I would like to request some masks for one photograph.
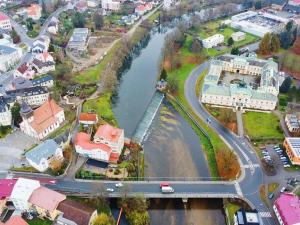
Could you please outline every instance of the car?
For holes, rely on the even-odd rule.
[[[160,188],[165,187],[166,187],[170,186],[168,182],[163,182],[161,183],[160,184]]]
[[[123,187],[124,185],[120,182],[118,183],[116,183],[115,186],[119,188],[119,187]]]
[[[269,199],[272,199],[274,197],[274,193],[270,193],[268,196]]]
[[[282,193],[286,190],[285,186],[284,188],[283,186],[280,191]]]
[[[163,194],[167,194],[174,193],[174,188],[173,188],[170,186],[163,186],[161,187],[161,191]]]
[[[262,158],[266,159],[270,159],[269,160],[272,158],[269,156],[265,156]]]
[[[114,192],[114,189],[112,188],[107,188],[106,191],[109,192]]]
[[[287,164],[282,165],[285,167],[283,168],[291,167],[289,166],[291,165]]]

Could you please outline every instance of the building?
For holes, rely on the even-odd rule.
[[[36,189],[35,189],[29,199],[29,203],[31,204],[31,209],[35,211],[41,219],[42,218],[47,218],[53,222],[60,212],[57,209],[57,208],[59,204],[60,203],[66,199],[66,196],[62,194],[44,187],[40,187]]]
[[[92,225],[93,220],[96,218],[97,214],[97,210],[93,208],[87,206],[78,202],[73,201],[68,199],[64,200],[65,201],[60,202],[57,208],[61,213],[61,215],[56,219],[56,223],[62,225],[68,225],[73,224],[71,225],[75,224],[70,222],[75,222],[76,225]]]
[[[0,12],[0,28],[4,30],[10,30],[8,31],[12,30],[11,21],[10,23],[10,18],[6,15],[4,13]]]
[[[273,207],[273,209],[280,225],[293,225],[300,224],[300,219],[299,214],[300,216],[300,202],[298,197],[292,193],[281,193],[279,197],[275,200]]]
[[[8,104],[3,96],[0,96],[0,125],[3,126],[10,126],[12,123],[12,116],[10,108],[10,105]]]
[[[85,12],[87,9],[87,2],[85,1],[78,1],[75,6],[76,10],[81,13]]]
[[[102,0],[101,3],[102,10],[103,9],[107,11],[119,11],[121,7],[121,3],[120,0]]]
[[[10,199],[13,203],[15,208],[18,210],[23,211],[27,211],[30,209],[30,205],[28,201],[34,190],[40,187],[40,183],[39,181],[22,178],[18,178],[18,179],[15,184],[13,190],[11,194]]]
[[[81,113],[79,117],[79,123],[83,124],[84,125],[94,125],[98,123],[98,118],[97,114],[93,113]]]
[[[234,225],[258,225],[262,224],[260,217],[259,219],[259,215],[257,211],[258,210],[249,211],[245,211],[245,210],[241,208],[234,214]]]
[[[86,53],[88,44],[88,38],[89,32],[88,28],[75,28],[71,37],[67,45],[67,49],[78,55],[82,55]]]
[[[22,77],[29,80],[34,78],[35,74],[35,71],[34,71],[29,63],[26,62],[24,63],[17,68],[14,74],[15,77]]]
[[[12,67],[18,63],[22,55],[22,52],[20,48],[17,48],[9,46],[4,45],[0,45],[0,72],[5,72],[11,69],[12,69]]]
[[[290,133],[291,133],[296,135],[300,133],[300,126],[299,115],[295,114],[295,113],[291,114],[286,114],[285,118],[285,122],[288,129]]]
[[[224,42],[224,36],[221,34],[216,34],[212,36],[202,40],[202,44],[204,48],[208,49],[216,46]]]
[[[46,75],[44,76],[38,77],[34,79],[31,81],[33,86],[40,86],[48,88],[51,88],[54,84],[54,80],[52,76],[50,75]]]
[[[264,60],[256,58],[252,56],[248,57],[231,55],[227,54],[211,61],[209,70],[204,80],[200,101],[203,103],[222,106],[232,107],[238,110],[251,109],[255,109],[269,111],[275,109],[277,104],[277,97],[279,92],[278,75],[278,65],[272,59]]]
[[[52,18],[48,26],[47,31],[51,34],[56,35],[58,31],[58,27],[59,29],[58,25],[59,21],[56,17],[52,17]]]
[[[52,71],[55,71],[55,62],[51,61],[42,61],[36,58],[32,61],[32,67],[35,72],[35,74],[36,74],[40,75],[45,74]]]
[[[246,34],[244,32],[238,31],[240,32],[236,32],[231,35],[231,36],[234,42],[235,41],[236,42],[244,40],[246,38]]]
[[[6,91],[6,94],[11,97],[15,99],[20,103],[25,102],[29,105],[32,106],[39,106],[46,102],[49,97],[49,93],[44,87],[38,86],[34,86],[36,87],[31,87],[23,89],[14,90],[10,90]]]
[[[15,179],[0,179],[0,211],[0,215],[1,215],[3,211],[6,207],[6,203],[10,198],[12,192],[15,184],[18,181]]]
[[[121,154],[122,150],[124,146],[124,130],[119,128],[114,127],[108,124],[104,124],[106,125],[100,125],[97,130],[97,131],[94,136],[94,142],[97,143],[101,143],[107,145],[111,148],[113,153],[116,153]]]
[[[52,162],[55,161],[63,161],[63,154],[62,149],[53,139],[49,139],[35,147],[31,150],[25,153],[26,160],[30,163],[29,164],[37,170],[41,172],[45,172],[47,169],[52,168]]]
[[[27,17],[37,21],[38,20],[40,19],[42,10],[41,6],[38,4],[31,4],[27,9]]]
[[[26,103],[22,102],[20,113],[22,117],[23,121],[20,123],[20,127],[21,131],[30,136],[40,140],[44,138],[51,133],[60,127],[65,120],[64,109],[57,105],[57,103],[52,99],[48,99],[43,105],[33,111]]]
[[[48,36],[44,35],[42,36],[33,42],[33,46],[31,50],[32,50],[33,53],[40,53],[47,52],[49,48],[50,42],[50,38]]]
[[[30,225],[20,216],[14,215],[10,217],[8,221],[6,221],[3,225]],[[2,224],[0,221],[0,225],[2,225]]]
[[[296,137],[286,137],[283,144],[285,150],[290,160],[293,165],[300,165],[300,138]]]
[[[31,81],[26,79],[22,77],[18,77],[14,78],[11,82],[11,83],[10,87],[7,88],[10,90],[17,90],[24,89],[32,87],[32,83]]]
[[[297,0],[288,0],[287,4],[285,4],[284,9],[284,10],[295,13],[299,14],[300,12],[300,2]]]
[[[247,11],[233,16],[232,15],[231,20],[232,20],[231,27],[235,29],[241,30],[245,32],[250,33],[257,36],[262,37],[267,33],[278,33],[282,31],[282,30],[285,26],[290,20],[289,18],[281,17],[274,14],[272,14],[265,12],[261,12]]]
[[[177,0],[163,0],[163,8],[167,10],[171,8],[173,5],[174,7],[174,5],[176,1]]]

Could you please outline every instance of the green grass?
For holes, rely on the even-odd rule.
[[[275,115],[271,113],[253,112],[248,112],[244,114],[243,113],[244,129],[245,129],[247,134],[251,139],[255,140],[278,139],[282,139],[284,138],[283,133],[280,127],[280,123],[279,118]]]
[[[106,93],[99,97],[100,98],[85,101],[85,102],[83,105],[83,112],[92,112],[92,111],[98,114],[98,116],[105,120],[105,121],[110,123],[113,125],[117,125],[117,123],[116,119],[112,110],[111,103],[111,93]]]
[[[51,225],[52,223],[52,221],[48,220],[44,219],[46,220],[38,219],[40,218],[36,218],[32,220],[28,220],[27,223],[30,225]]]
[[[115,55],[115,53],[120,45],[119,41],[118,43],[117,41],[114,45],[103,59],[102,59],[100,63],[85,70],[77,73],[75,75],[72,79],[72,81],[81,84],[94,84],[98,82],[99,82],[101,73],[105,67],[112,59]]]
[[[228,215],[228,220],[229,220],[227,224],[232,225],[234,224],[234,215],[236,212],[237,211],[241,208],[239,205],[233,203],[229,203],[229,202],[227,203],[223,206],[227,209]]]

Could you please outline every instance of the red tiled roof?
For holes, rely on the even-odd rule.
[[[10,18],[6,15],[0,12],[0,21],[7,20]]]
[[[79,121],[92,121],[96,122],[97,120],[97,114],[93,113],[81,113],[79,117]]]
[[[10,197],[11,194],[15,184],[17,180],[15,179],[0,179],[0,200]]]
[[[28,223],[23,219],[21,218],[23,217],[17,216],[13,216],[4,224],[7,225],[28,225]]]
[[[116,128],[108,124],[104,124],[106,125],[100,125],[95,135],[95,137],[99,137],[109,141],[112,142],[118,142],[119,139],[123,131],[122,129]]]
[[[100,149],[109,153],[112,151],[110,147],[104,144],[99,143],[95,143],[90,140],[90,135],[86,133],[82,132],[79,132],[76,136],[75,141],[75,145],[81,146],[83,149],[87,150]]]
[[[109,162],[117,163],[117,162],[119,159],[120,155],[117,153],[111,153],[109,160]]]
[[[138,5],[136,8],[136,10],[141,11],[145,11],[146,10],[146,6],[144,5]]]
[[[87,3],[83,1],[79,1],[76,5],[76,8],[83,8],[87,7]]]
[[[59,203],[66,199],[66,196],[60,193],[49,189],[44,187],[39,187],[38,189],[34,190],[29,200],[30,203],[39,207],[47,210],[51,212],[53,212],[57,207]]]
[[[31,6],[27,8],[28,15],[33,15],[33,16],[38,14],[38,11],[42,9],[41,8],[38,4],[31,4]]]
[[[25,73],[28,68],[27,63],[24,63],[17,68],[17,69],[21,74]]]
[[[49,99],[51,100],[48,100],[41,106],[35,110],[34,109],[33,115],[34,119],[31,125],[38,133],[42,132],[47,128],[53,124],[55,124],[57,121],[55,115],[64,110],[59,106],[57,104],[53,99]]]

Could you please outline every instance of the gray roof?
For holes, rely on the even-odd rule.
[[[16,77],[18,78],[14,78],[12,82],[12,85],[16,90],[21,89],[32,87],[32,82],[22,77]]]
[[[51,75],[46,75],[38,78],[36,78],[32,80],[32,84],[35,86],[40,85],[40,84],[54,79],[53,78]]]
[[[17,49],[7,46],[4,45],[0,45],[0,55],[7,55],[12,53],[16,51],[17,51]]]
[[[34,148],[26,153],[25,156],[28,159],[36,163],[37,164],[41,163],[40,162],[43,158],[47,159],[51,157],[55,154],[57,148],[59,148],[59,146],[53,139],[49,139]]]

